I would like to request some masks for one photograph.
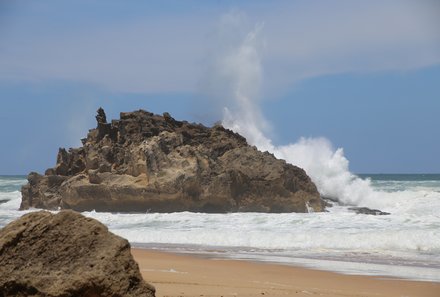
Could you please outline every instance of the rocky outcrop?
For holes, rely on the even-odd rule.
[[[99,108],[97,118],[97,128],[90,130],[86,138],[82,139],[83,147],[66,150],[61,148],[58,153],[56,166],[45,171],[45,175],[30,173],[28,177],[29,183],[22,188],[22,198],[21,209],[32,207],[50,209],[64,209],[124,212],[173,212],[177,211],[218,212],[254,211],[259,212],[293,212],[322,211],[324,206],[316,187],[304,171],[297,167],[275,158],[272,154],[260,152],[254,147],[248,145],[245,138],[219,125],[209,128],[202,125],[175,120],[167,112],[160,116],[142,110],[120,114],[120,119],[108,123],[104,111]]]
[[[94,219],[88,218],[72,211],[62,211],[56,214],[45,211],[40,211],[27,214],[0,230],[0,296],[22,296],[51,297],[60,296],[67,297],[79,296],[88,297],[105,296],[135,297],[141,296],[150,297],[155,296],[155,289],[143,280],[137,264],[133,259],[128,241],[109,232],[105,226]]]
[[[390,215],[390,213],[381,211],[381,210],[376,209],[372,209],[365,207],[350,207],[349,210],[353,211],[358,214],[373,215]]]

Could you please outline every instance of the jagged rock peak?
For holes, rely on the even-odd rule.
[[[104,109],[101,106],[97,111],[97,113],[96,118],[98,126],[100,124],[105,124],[107,123],[106,116]]]

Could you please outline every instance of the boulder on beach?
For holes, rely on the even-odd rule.
[[[96,117],[98,127],[90,130],[86,138],[82,139],[83,147],[66,150],[60,147],[56,167],[47,169],[44,175],[33,172],[28,175],[28,184],[22,187],[22,201],[20,209],[36,208],[51,209],[73,209],[79,211],[142,212],[171,212],[184,211],[225,213],[223,212],[293,212],[324,211],[324,204],[315,185],[304,170],[276,158],[268,152],[262,152],[247,143],[244,137],[219,125],[210,128],[205,126],[176,120],[167,112],[160,116],[143,110],[121,113],[120,119],[108,122],[104,110],[100,108]]]
[[[0,230],[0,296],[61,296],[66,297],[75,296],[92,297],[99,296],[103,297],[110,296],[131,297],[140,296],[151,297],[155,296],[155,289],[143,280],[138,267],[131,254],[128,241],[109,232],[106,226],[97,221],[70,210],[66,210],[55,214],[45,211],[33,212],[25,215],[9,224]]]

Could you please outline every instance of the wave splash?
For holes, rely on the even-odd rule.
[[[264,26],[258,23],[253,30],[243,36],[239,41],[229,45],[226,51],[219,51],[215,58],[216,64],[210,67],[211,71],[210,76],[218,79],[228,97],[225,101],[229,106],[224,108],[222,125],[245,136],[250,144],[255,145],[259,150],[272,152],[276,157],[285,160],[304,169],[316,184],[321,195],[345,204],[371,207],[375,204],[371,198],[375,196],[369,180],[361,179],[349,171],[349,162],[345,156],[342,148],[334,149],[330,141],[324,137],[314,138],[301,138],[297,143],[278,146],[273,144],[271,139],[266,136],[269,124],[262,114],[259,105],[258,96],[263,74],[261,59],[262,46],[261,35]],[[241,17],[234,15],[225,19],[234,20],[234,24],[241,23],[236,21]],[[231,24],[223,25],[230,28]]]
[[[373,190],[370,179],[362,179],[349,171],[349,161],[345,156],[342,148],[334,149],[330,141],[324,137],[312,138],[300,138],[296,143],[277,146],[272,144],[272,141],[263,134],[260,130],[256,130],[255,126],[250,126],[242,123],[239,117],[234,118],[230,116],[229,111],[226,111],[223,123],[226,127],[245,136],[250,143],[256,146],[261,150],[271,152],[277,157],[304,169],[316,185],[320,194],[324,197],[338,201],[344,205],[348,205],[365,206],[375,208],[380,208],[388,206],[378,202],[377,197],[387,195],[387,193]],[[252,133],[257,132],[255,136]]]

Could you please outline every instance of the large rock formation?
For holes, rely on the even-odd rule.
[[[117,297],[154,297],[155,289],[143,280],[137,264],[133,259],[128,241],[109,232],[105,226],[97,221],[68,210],[55,214],[45,211],[29,213],[0,230],[0,296],[5,296],[68,297],[72,296],[89,297]]]
[[[90,130],[86,138],[82,140],[83,147],[67,150],[61,148],[58,154],[56,167],[46,170],[45,175],[30,173],[28,177],[29,183],[22,188],[22,198],[21,209],[32,207],[50,209],[64,209],[124,212],[173,212],[177,211],[220,212],[252,211],[261,212],[293,212],[322,211],[324,206],[316,187],[303,170],[276,158],[270,153],[264,153],[248,145],[245,138],[219,125],[209,128],[199,124],[192,124],[175,120],[167,112],[160,116],[142,110],[120,114],[120,119],[107,123],[104,111],[99,108],[97,118],[97,128]]]

